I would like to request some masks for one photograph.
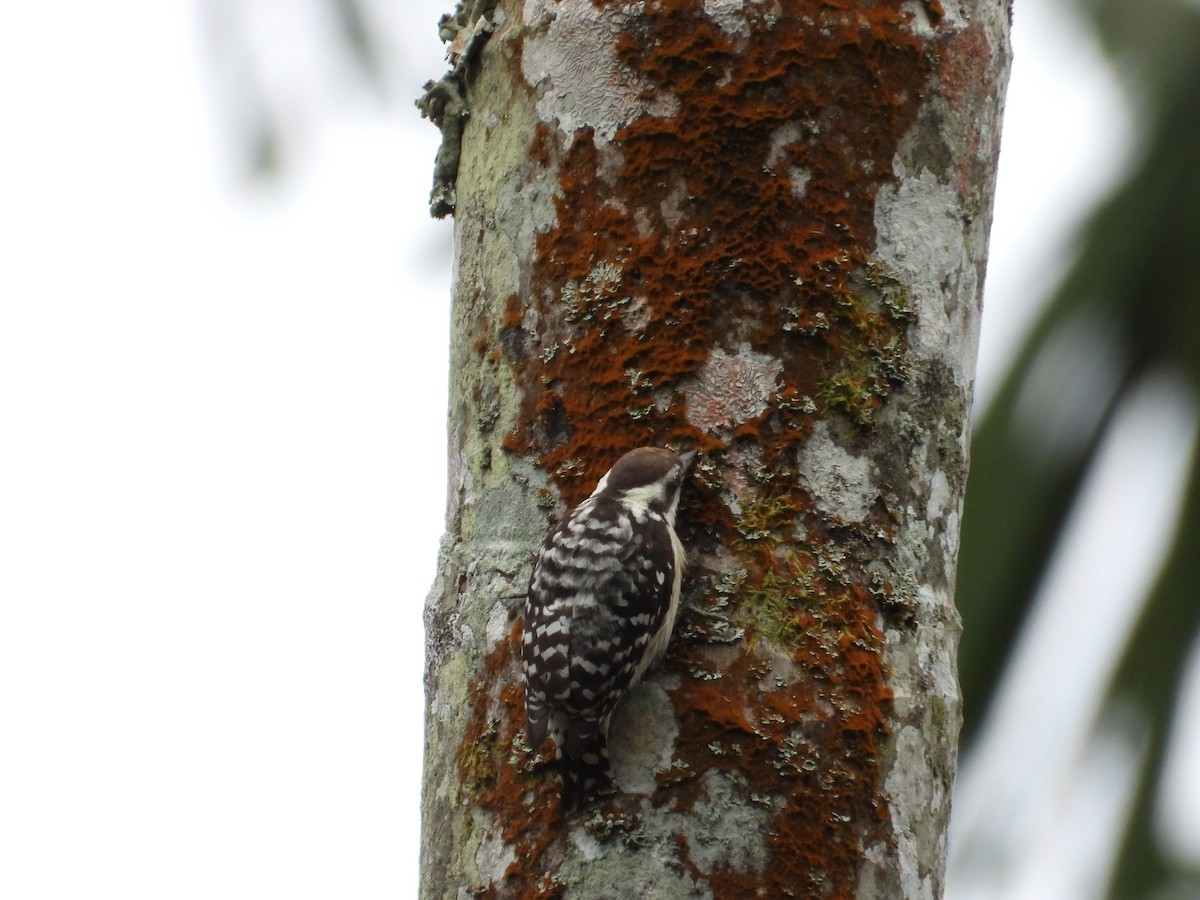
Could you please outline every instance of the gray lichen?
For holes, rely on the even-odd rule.
[[[439,36],[451,45],[447,51],[452,67],[439,79],[426,82],[423,94],[415,102],[423,117],[430,119],[442,132],[442,142],[435,160],[430,205],[431,215],[439,219],[454,213],[457,204],[456,185],[462,147],[462,134],[470,114],[467,93],[469,70],[496,26],[493,17],[497,0],[475,0],[470,4],[460,0],[454,15],[444,15],[439,23]]]

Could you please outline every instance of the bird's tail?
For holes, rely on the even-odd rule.
[[[612,775],[610,770],[607,743],[607,716],[602,722],[571,722],[563,743],[558,749],[557,762],[562,783],[562,803],[565,811],[581,810],[591,801],[612,792]]]
[[[559,757],[558,764],[562,785],[562,801],[564,810],[568,812],[584,809],[590,802],[612,792],[612,778],[606,746],[598,742],[594,747],[586,749],[577,759],[564,754]]]

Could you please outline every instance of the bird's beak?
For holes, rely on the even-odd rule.
[[[697,455],[696,449],[679,455],[686,472],[691,467]]]

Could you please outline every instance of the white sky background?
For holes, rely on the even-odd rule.
[[[240,185],[197,3],[128,0],[117,3],[8,4],[0,14],[0,678],[0,894],[15,900],[118,894],[124,898],[402,897],[415,895],[422,730],[422,606],[434,572],[444,506],[449,226],[427,218],[426,201],[437,135],[407,100],[445,69],[435,23],[451,0],[405,0],[390,33],[406,81],[391,107],[371,102],[313,68],[309,37],[282,0],[259,0],[254,33],[278,66],[265,77],[296,144],[286,176],[275,188]],[[1111,180],[1121,140],[1112,130],[1115,101],[1050,21],[1026,0],[1043,44],[1021,42],[1005,128],[1006,172],[997,211],[979,387],[986,397],[1033,306],[1017,300],[1052,282],[1054,243],[1086,209],[1086,194]],[[311,87],[320,97],[314,105],[288,93]]]

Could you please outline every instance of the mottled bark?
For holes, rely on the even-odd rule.
[[[939,897],[960,713],[953,658],[960,628],[952,600],[979,310],[1008,51],[1008,10],[998,1],[874,3],[863,0],[674,0],[658,3],[503,1],[462,16],[459,44],[474,56],[434,89],[452,97],[462,137],[455,184],[439,183],[437,201],[456,207],[448,520],[438,579],[429,598],[422,892],[425,897]],[[682,503],[679,527],[691,559],[683,614],[665,664],[619,708],[610,737],[618,794],[583,815],[561,815],[554,778],[526,747],[516,641],[533,551],[558,513],[581,498],[622,451],[644,443],[701,449],[702,458]]]

